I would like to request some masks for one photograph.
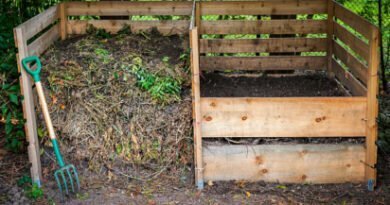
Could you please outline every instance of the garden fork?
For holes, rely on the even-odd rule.
[[[37,56],[30,56],[22,60],[22,64],[27,73],[31,75],[35,83],[40,103],[46,124],[53,147],[56,158],[60,169],[56,170],[54,175],[58,186],[62,195],[64,194],[63,188],[65,188],[65,192],[68,196],[69,192],[68,185],[70,185],[72,192],[80,191],[80,185],[77,171],[74,165],[70,164],[65,164],[62,157],[56,137],[50,116],[44,94],[40,80],[40,73],[42,66],[40,61]],[[35,64],[36,68],[34,71],[31,66]],[[74,181],[75,179],[77,186],[75,190]]]

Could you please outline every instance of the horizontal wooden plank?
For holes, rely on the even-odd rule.
[[[319,52],[326,51],[327,46],[326,43],[326,38],[271,38],[267,39],[200,39],[200,53],[229,53],[252,52]]]
[[[116,33],[122,29],[126,25],[130,26],[131,30],[136,33],[142,31],[148,30],[152,28],[157,28],[158,31],[165,35],[174,34],[183,34],[188,33],[189,24],[189,20],[175,20],[153,21],[141,21],[119,20],[92,20],[84,21],[76,20],[72,20],[67,23],[68,34],[85,34],[89,24],[97,28],[102,28],[111,33]]]
[[[337,38],[343,42],[349,47],[356,53],[361,56],[361,57],[367,61],[368,61],[369,57],[369,46],[365,42],[360,39],[343,27],[337,23],[333,23],[335,24],[334,29],[334,33]]]
[[[68,15],[73,16],[87,15],[108,16],[140,15],[191,15],[192,7],[192,3],[187,1],[177,2],[168,1],[160,2],[162,1],[147,2],[111,1],[105,1],[101,2],[66,2],[66,7]]]
[[[327,20],[285,20],[261,20],[257,21],[253,20],[229,20],[207,21],[202,21],[200,30],[201,34],[307,34],[314,33],[312,34],[327,33]]]
[[[29,45],[28,46],[28,51],[29,55],[35,55],[39,56],[43,53],[52,45],[54,41],[58,40],[60,38],[59,31],[59,24],[57,24],[55,25],[43,34]]]
[[[214,70],[274,70],[325,70],[327,62],[326,61],[326,57],[322,56],[278,56],[256,57],[222,57],[218,56],[216,57],[212,57],[200,56],[200,66],[201,70],[213,71]]]
[[[375,26],[365,19],[357,14],[354,13],[339,3],[335,1],[335,17],[339,19],[360,33],[367,38],[369,38],[371,34],[371,28]]]
[[[366,103],[366,98],[358,97],[298,97],[296,98],[201,98],[202,124],[202,137],[209,137],[342,137],[365,136],[365,131]]]
[[[279,15],[302,14],[308,14],[327,13],[327,5],[326,0],[298,0],[300,1],[292,0],[263,0],[261,1],[229,1],[223,2],[215,1],[201,2],[201,14],[204,15]]]
[[[342,84],[349,89],[349,91],[353,94],[351,95],[360,96],[364,96],[367,94],[367,90],[365,86],[361,83],[349,72],[343,69],[341,65],[334,59],[332,59],[332,65],[333,71],[336,76],[341,83]]]
[[[26,40],[27,41],[34,36],[53,23],[57,20],[58,20],[58,15],[57,6],[53,6],[43,12],[38,15],[37,15],[20,25],[18,27],[22,29],[25,41]]]
[[[260,181],[282,183],[310,183],[319,184],[327,183],[364,182],[364,165],[361,161],[365,161],[365,148],[361,145],[335,144],[292,144],[290,145],[213,145],[204,146],[203,150],[204,170],[204,179],[215,181],[239,180],[252,181]]]
[[[344,63],[349,69],[351,73],[365,84],[367,84],[368,74],[368,70],[367,66],[360,62],[357,58],[352,55],[344,48],[339,44],[337,42],[333,41],[334,55]]]

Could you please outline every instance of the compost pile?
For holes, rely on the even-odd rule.
[[[43,81],[51,115],[61,143],[61,147],[67,160],[83,167],[82,171],[106,176],[110,179],[121,174],[129,178],[142,179],[153,178],[166,171],[177,172],[187,170],[192,160],[192,137],[190,85],[190,75],[187,49],[188,39],[177,35],[166,37],[153,30],[147,33],[132,34],[126,31],[114,36],[100,30],[93,30],[89,35],[73,38],[57,43],[43,57]],[[39,135],[47,139],[42,117],[40,116]],[[46,147],[50,146],[49,140],[42,140]],[[46,163],[54,163],[46,156]]]

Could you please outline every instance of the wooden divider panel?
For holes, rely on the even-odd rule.
[[[220,57],[218,56],[214,57],[210,57],[200,56],[200,66],[202,70],[210,71],[219,70],[221,71],[226,70],[296,70],[300,69],[305,70],[326,70],[326,56],[279,56],[257,57]]]
[[[337,23],[335,23],[335,29],[334,34],[336,38],[340,40],[344,43],[360,56],[366,61],[368,60],[370,54],[369,53],[369,45],[364,42],[356,36],[350,32],[345,28],[339,24]]]
[[[275,53],[280,52],[317,52],[326,51],[326,38],[272,38],[268,39],[200,39],[200,53],[234,53],[259,52],[271,52]]]
[[[220,146],[214,145],[204,146],[203,151],[203,157],[205,165],[204,176],[206,180],[237,180],[260,181],[282,183],[338,183],[353,182],[355,183],[364,181],[364,165],[362,162],[365,158],[365,150],[363,145],[323,144],[312,145],[294,144],[289,145],[228,145]]]
[[[307,34],[314,33],[312,34],[326,33],[327,24],[327,20],[296,20],[286,19],[284,20],[223,20],[208,21],[202,20],[201,25],[200,34]]]
[[[40,56],[45,51],[52,45],[54,41],[58,40],[60,38],[59,29],[59,24],[56,24],[51,28],[34,41],[29,45],[28,44],[29,55],[35,55]]]
[[[335,97],[331,98],[327,97],[312,98],[308,97],[300,98],[201,98],[202,124],[202,137],[307,137],[347,137],[364,136],[366,131],[365,125],[366,113],[366,98],[362,97]]]
[[[159,21],[155,20],[151,21],[141,21],[119,20],[87,20],[89,21],[81,20],[69,20],[67,26],[68,34],[85,34],[87,29],[90,24],[95,27],[104,29],[108,32],[112,33],[116,33],[126,26],[129,26],[132,32],[138,32],[148,30],[152,28],[156,28],[159,32],[165,35],[176,34],[183,34],[188,33],[189,21],[187,20],[169,20]]]
[[[309,14],[326,13],[327,9],[326,4],[326,0],[265,0],[260,1],[237,1],[219,2],[217,1],[201,2],[201,14],[204,15],[282,15],[305,14]]]
[[[144,2],[108,1],[103,2],[66,2],[67,14],[70,16],[90,15],[105,16],[115,16],[138,15],[191,15],[192,2],[181,2],[177,1],[171,2],[167,1],[163,2],[159,1]]]

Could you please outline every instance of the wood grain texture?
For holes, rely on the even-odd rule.
[[[203,34],[309,34],[311,33],[315,34],[326,33],[327,24],[327,20],[291,20],[287,19],[285,20],[261,20],[257,21],[253,20],[234,20],[202,21],[202,27],[200,27],[200,33]]]
[[[23,97],[22,105],[24,118],[26,121],[24,126],[26,138],[28,143],[28,154],[29,160],[31,164],[30,171],[33,182],[40,184],[42,180],[41,163],[40,159],[40,155],[39,142],[37,133],[36,116],[33,96],[32,85],[32,81],[28,73],[23,69],[22,70],[21,60],[29,56],[29,52],[28,52],[26,35],[24,31],[23,27],[16,27],[14,31],[16,43],[18,46],[18,50],[17,61],[18,69],[21,73],[20,79],[21,93]]]
[[[327,44],[327,71],[329,76],[334,76],[334,74],[332,70],[332,61],[334,49],[332,41],[333,41],[334,37],[334,13],[335,9],[334,0],[327,0]]]
[[[211,137],[344,137],[365,136],[366,132],[365,124],[366,112],[366,97],[318,97],[314,98],[306,97],[298,98],[201,98],[202,124],[202,135],[204,138]]]
[[[61,40],[65,40],[67,37],[68,32],[67,28],[68,16],[66,6],[66,2],[59,4],[59,8],[60,26],[60,32]]]
[[[375,26],[369,22],[369,21],[358,15],[349,10],[339,3],[334,1],[335,7],[335,17],[339,19],[360,33],[368,39],[371,35],[371,31]]]
[[[259,181],[282,183],[338,183],[353,182],[355,183],[364,181],[364,164],[360,162],[365,159],[365,150],[362,145],[330,144],[294,144],[292,145],[234,145],[214,146],[210,145],[203,148],[203,157],[205,165],[204,175],[206,180],[219,181],[236,180]]]
[[[265,52],[271,52],[275,53],[282,52],[319,52],[326,51],[327,47],[327,42],[326,38],[272,38],[268,39],[200,39],[200,53],[229,53],[252,52],[256,53]]]
[[[199,47],[198,43],[199,41],[199,37],[198,28],[194,27],[190,32],[191,61],[192,76],[192,92],[193,114],[193,120],[194,142],[195,168],[195,180],[199,189],[203,188],[203,182],[204,184],[203,175],[202,140],[201,123],[201,109],[200,84],[200,80],[199,57]]]
[[[369,47],[366,43],[350,32],[338,23],[335,23],[334,25],[335,29],[334,31],[335,37],[342,41],[344,43],[365,60],[367,61],[369,57]]]
[[[53,6],[41,13],[28,20],[22,24],[17,27],[23,30],[23,38],[27,41],[32,37],[34,36],[53,23],[57,20],[58,20],[58,8],[57,6]]]
[[[60,26],[58,24],[56,25],[55,25],[30,44],[28,46],[28,50],[30,55],[35,55],[39,56],[47,50],[54,42],[60,38],[59,29]]]
[[[361,81],[366,85],[367,84],[368,76],[368,70],[367,66],[366,66],[339,44],[335,41],[332,42],[334,49],[334,54],[336,58],[341,60],[349,69],[350,72]]]
[[[367,88],[361,83],[348,71],[344,70],[340,64],[334,59],[332,61],[332,65],[333,71],[338,80],[340,81],[342,85],[346,87],[354,96],[366,96],[367,92]]]
[[[101,2],[67,2],[67,12],[69,16],[91,15],[104,16],[115,16],[138,15],[191,15],[192,5],[192,1],[176,1],[174,2],[170,1],[160,2],[162,1],[147,2],[111,1],[105,1]]]
[[[326,0],[298,0],[300,1],[292,0],[264,0],[260,1],[231,1],[221,2],[215,1],[201,2],[201,11],[202,15],[282,15],[305,14],[309,14],[326,13]]]
[[[220,70],[220,71],[227,70],[326,70],[326,57],[322,56],[278,56],[256,57],[222,57],[218,56],[216,57],[212,57],[200,56],[200,66],[201,70],[205,70],[209,71]]]
[[[131,30],[136,33],[142,31],[151,30],[149,29],[156,28],[160,32],[165,35],[176,34],[184,34],[188,33],[189,26],[190,22],[187,20],[176,20],[154,21],[141,21],[119,20],[90,20],[86,21],[78,20],[72,20],[68,22],[68,26],[67,26],[69,34],[85,34],[87,29],[89,25],[91,25],[97,28],[102,28],[109,32],[114,34],[121,30],[125,25],[130,26]]]
[[[368,70],[369,76],[367,86],[367,122],[366,145],[367,152],[366,155],[366,159],[365,161],[368,166],[366,166],[366,172],[365,176],[366,180],[373,180],[376,186],[377,170],[376,171],[377,156],[377,152],[378,126],[377,122],[378,112],[378,88],[379,90],[378,81],[379,55],[379,29],[375,27],[371,30],[370,45],[370,57],[368,63]]]

